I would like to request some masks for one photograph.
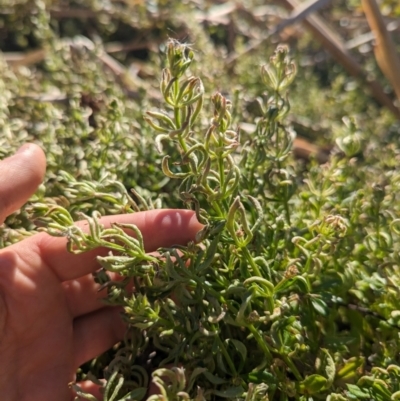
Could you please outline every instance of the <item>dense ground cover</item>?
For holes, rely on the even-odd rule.
[[[254,52],[231,62],[233,52],[241,53],[252,35],[261,35],[265,26],[284,12],[278,7],[249,1],[225,18],[229,3],[218,5],[201,2],[50,2],[32,1],[2,3],[1,49],[6,53],[32,51],[34,61],[1,61],[0,150],[4,158],[25,142],[33,141],[44,147],[49,163],[45,182],[28,205],[8,218],[1,230],[2,248],[44,228],[54,235],[68,235],[75,253],[101,244],[121,253],[100,259],[101,269],[94,278],[109,288],[109,303],[123,305],[130,330],[124,342],[80,369],[79,377],[107,378],[104,400],[147,399],[345,400],[350,399],[394,400],[400,396],[399,341],[400,314],[399,285],[400,216],[399,195],[399,124],[388,111],[379,107],[359,82],[351,78],[298,27],[264,42]],[[107,231],[97,225],[98,214],[128,213],[159,207],[186,207],[194,209],[206,227],[198,236],[199,243],[162,251],[160,257],[146,257],[140,239],[131,240],[117,227]],[[334,22],[348,16],[360,18],[357,2],[343,3],[322,12]],[[322,151],[298,159],[292,152],[297,132]],[[109,282],[106,271],[117,271],[134,281],[136,291],[131,295],[120,283]],[[84,217],[96,228],[88,235],[72,227],[72,222]],[[368,71],[386,86],[371,56],[363,61]],[[158,386],[162,395],[146,395],[151,376]],[[276,46],[286,40],[292,47]],[[167,37],[179,37],[184,45]]]

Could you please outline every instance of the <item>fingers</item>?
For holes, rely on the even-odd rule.
[[[0,161],[0,224],[2,224],[7,216],[22,206],[36,190],[42,181],[45,173],[46,165],[46,161],[44,153],[37,145],[31,144],[26,144],[18,150],[16,154],[10,157]]]
[[[100,285],[95,282],[93,276],[90,274],[75,280],[70,280],[62,283],[64,290],[67,302],[71,315],[75,318],[87,314],[105,307],[104,299],[107,295],[107,290],[105,289],[99,291]],[[109,274],[111,281],[121,281],[123,278],[119,275],[110,271]],[[132,282],[127,286],[128,290],[132,288]]]
[[[70,310],[71,314],[74,318],[93,312],[106,306],[102,300],[107,296],[106,290],[98,291],[100,285],[95,282],[92,275],[88,275],[76,280],[71,280],[62,283],[64,290],[68,306]]]
[[[78,383],[77,383],[82,390],[92,395],[98,400],[102,400],[104,397],[103,398],[103,393],[101,391],[102,386],[98,384],[96,384],[88,380],[84,381],[82,381]],[[105,383],[105,379],[101,379],[100,381]],[[83,398],[79,398],[79,400],[83,400]]]
[[[135,224],[139,229],[143,236],[145,247],[147,252],[153,251],[161,247],[167,247],[176,244],[185,244],[194,239],[196,234],[203,226],[197,220],[194,212],[186,210],[162,209],[123,215],[109,216],[102,218],[101,222],[107,227],[114,223],[126,223]],[[32,237],[24,241],[33,241],[33,247],[37,247],[43,260],[57,275],[61,281],[72,280],[96,271],[99,267],[96,257],[100,255],[106,255],[109,250],[103,249],[97,249],[82,254],[76,255],[68,253],[66,249],[66,239],[53,237],[44,234]],[[82,226],[88,223],[80,222]]]
[[[122,340],[126,331],[126,327],[121,318],[122,309],[117,307],[104,308],[90,314],[75,319],[74,324],[74,367],[78,368],[82,364],[96,357],[109,349],[118,342]]]

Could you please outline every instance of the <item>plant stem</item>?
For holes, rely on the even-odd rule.
[[[187,148],[186,142],[183,139],[181,135],[178,135],[178,140],[181,147],[184,153],[186,153],[188,149]]]
[[[281,354],[281,356],[284,361],[291,370],[298,381],[302,381],[303,379],[297,368],[292,361],[286,354]]]
[[[268,346],[258,331],[254,326],[253,324],[250,324],[248,327],[250,331],[253,335],[258,344],[266,356],[269,362],[272,362],[272,355],[268,347]]]
[[[180,109],[179,107],[178,107],[174,107],[174,116],[177,129],[181,128]],[[177,102],[178,99],[177,99],[179,92],[179,81],[180,80],[176,79],[173,84],[174,86],[174,98],[175,106],[176,106]]]
[[[241,250],[243,255],[248,262],[252,268],[253,272],[256,276],[263,277],[259,268],[255,262],[254,262],[253,258],[250,253],[247,247],[242,247]]]
[[[218,334],[216,337],[220,348],[231,370],[233,375],[236,376],[237,376],[237,372],[234,364],[229,354],[226,349],[225,345],[220,338]]]

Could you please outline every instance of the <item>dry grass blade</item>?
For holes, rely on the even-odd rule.
[[[208,11],[209,12],[203,13],[205,12],[200,12],[196,13],[196,20],[200,22],[207,22],[227,24],[229,20],[230,15],[238,9],[238,5],[234,2],[227,2],[227,3],[216,5],[211,6]]]
[[[397,97],[400,101],[400,61],[396,54],[396,48],[387,30],[386,25],[375,0],[362,0],[363,8],[369,24],[375,36],[375,44],[374,48],[375,56],[379,66],[384,74],[393,86]]]
[[[17,68],[21,66],[28,66],[42,61],[45,57],[45,50],[41,49],[30,51],[25,53],[19,52],[11,52],[2,54],[3,59],[13,68]]]
[[[275,27],[272,31],[272,33],[278,33],[290,25],[301,21],[309,15],[317,11],[321,8],[327,5],[331,0],[309,0],[302,3],[295,8],[287,19],[283,21]]]

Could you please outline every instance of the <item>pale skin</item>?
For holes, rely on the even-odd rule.
[[[101,300],[106,293],[98,291],[98,285],[94,283],[91,273],[99,268],[95,256],[107,253],[103,248],[78,255],[69,254],[66,249],[66,239],[51,237],[44,233],[40,233],[0,251],[0,385],[1,399],[12,401],[71,401],[75,396],[67,384],[75,379],[76,369],[83,363],[101,354],[123,338],[125,328],[118,308],[105,306]],[[37,145],[27,144],[15,155],[0,162],[0,225],[8,215],[22,206],[42,181],[45,173],[46,161],[43,151]],[[143,235],[146,250],[150,252],[160,247],[179,243],[186,244],[202,228],[191,211],[175,210],[158,210],[133,214],[104,217],[101,222],[106,225],[116,222],[137,224]],[[87,381],[81,385],[95,396],[99,395],[98,388]]]

